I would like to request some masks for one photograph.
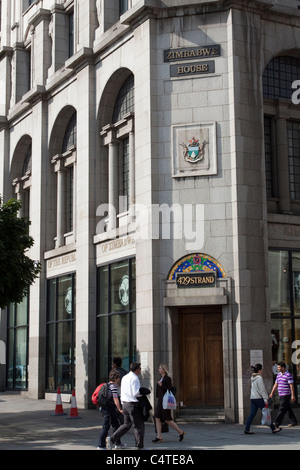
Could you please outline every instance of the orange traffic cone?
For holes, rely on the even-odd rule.
[[[66,415],[66,413],[64,413],[62,403],[60,389],[60,387],[58,387],[57,392],[56,405],[55,412],[51,415],[54,416],[59,416]]]
[[[68,417],[69,418],[80,418],[78,414],[76,399],[75,394],[75,389],[73,389],[71,400],[71,406],[70,413]]]

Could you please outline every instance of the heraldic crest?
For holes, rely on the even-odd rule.
[[[200,144],[198,140],[193,137],[192,140],[189,140],[189,144],[187,146],[184,142],[179,145],[183,147],[183,153],[185,161],[192,163],[196,163],[203,160],[204,158],[204,148],[207,143],[205,140]]]

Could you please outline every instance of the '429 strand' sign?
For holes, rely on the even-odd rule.
[[[176,274],[176,284],[178,288],[182,288],[203,287],[215,287],[216,283],[216,272],[192,272],[186,273],[182,272]]]

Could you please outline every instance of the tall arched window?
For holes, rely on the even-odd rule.
[[[31,183],[32,161],[32,144],[30,136],[24,136],[20,141],[16,148],[13,159],[12,170],[12,183],[14,190],[15,195],[18,200],[21,201],[22,206],[19,213],[20,217],[30,218],[30,193]]]
[[[300,215],[300,128],[299,109],[292,102],[292,83],[300,77],[300,58],[286,55],[273,58],[268,64],[263,74],[264,118],[265,153],[266,183],[268,202],[268,210],[271,212],[292,213]]]
[[[111,123],[108,123],[102,130],[101,134],[104,144],[108,149],[108,196],[109,210],[107,230],[113,229],[126,224],[133,215],[128,213],[134,205],[135,195],[135,175],[134,170],[135,166],[134,147],[134,77],[131,73],[123,82],[118,93],[112,110]]]
[[[74,201],[76,174],[76,153],[77,131],[77,116],[75,111],[69,119],[66,129],[62,137],[61,152],[57,154],[52,158],[52,162],[54,165],[54,170],[57,175],[57,223],[56,248],[71,243],[75,241],[75,228],[74,224],[75,216],[75,208]]]

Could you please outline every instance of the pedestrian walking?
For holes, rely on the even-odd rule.
[[[134,436],[135,434],[136,447],[140,449],[144,448],[144,431],[145,427],[140,410],[139,402],[137,397],[140,396],[140,381],[138,377],[141,371],[141,363],[135,362],[131,364],[129,373],[123,377],[121,385],[121,401],[123,409],[124,419],[124,423],[114,432],[112,436],[106,438],[106,447],[111,450],[114,444],[133,426]]]
[[[276,377],[276,380],[269,398],[272,398],[276,389],[278,389],[279,401],[279,410],[277,416],[275,420],[275,424],[278,428],[282,423],[283,419],[286,413],[288,413],[291,420],[291,425],[293,426],[297,425],[297,420],[295,415],[291,407],[290,399],[294,403],[296,400],[294,389],[294,382],[292,374],[286,369],[286,364],[283,362],[278,362],[278,373]]]
[[[120,376],[116,371],[112,370],[109,375],[109,379],[107,393],[107,402],[106,406],[102,410],[103,415],[104,419],[103,422],[102,431],[100,435],[97,449],[99,450],[106,449],[106,438],[108,434],[110,427],[112,426],[114,432],[119,428],[120,424],[119,417],[123,412],[118,396],[118,391],[117,387],[120,382]],[[115,448],[123,448],[127,446],[119,440],[116,440]]]
[[[155,410],[155,421],[157,434],[155,439],[151,442],[158,443],[162,442],[162,438],[161,434],[162,430],[162,422],[165,422],[178,433],[180,442],[183,440],[185,433],[172,419],[171,410],[165,410],[163,407],[163,398],[167,390],[171,390],[172,386],[172,382],[169,374],[168,369],[166,364],[160,364],[158,370],[161,377],[157,384],[156,389],[156,396],[158,399],[157,404]]]
[[[252,367],[253,371],[251,378],[251,390],[250,394],[251,408],[250,413],[247,419],[244,434],[254,434],[250,429],[251,424],[253,420],[257,413],[258,409],[268,408],[268,395],[264,383],[262,376],[263,372],[263,368],[261,364],[257,364]],[[275,426],[274,423],[271,423],[270,427],[273,433],[278,433],[281,429]]]
[[[119,373],[120,377],[120,381],[122,381],[122,378],[129,372],[123,368],[122,365],[122,359],[119,357],[114,357],[112,363],[112,368],[114,369]]]

